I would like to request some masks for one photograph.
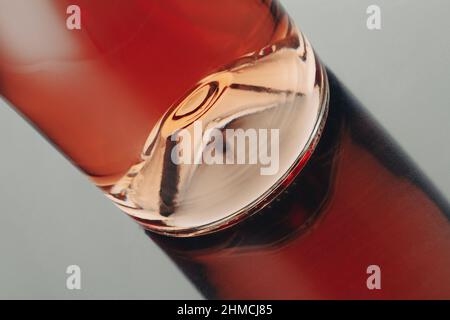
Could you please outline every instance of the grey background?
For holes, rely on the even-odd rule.
[[[12,110],[0,101],[0,298],[61,298],[66,299],[89,298],[152,298],[196,299],[201,297],[170,261],[144,234],[139,227],[116,208],[81,174],[73,167]],[[450,63],[450,43],[449,30],[450,0],[283,0],[284,6],[311,41],[321,57],[413,158],[448,199],[450,195],[449,97]],[[369,31],[366,27],[366,8],[371,4],[378,4],[382,10],[382,31]],[[82,290],[70,291],[66,289],[66,267],[73,263],[82,268]]]

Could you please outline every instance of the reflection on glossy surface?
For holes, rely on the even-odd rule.
[[[233,228],[212,235],[189,239],[173,239],[151,235],[208,298],[342,299],[353,298],[381,299],[450,298],[450,231],[448,205],[399,149],[345,91],[331,75],[330,115],[322,139],[316,151],[293,185],[268,208]],[[373,264],[381,266],[382,290],[368,290],[366,283],[368,266]]]
[[[213,232],[230,226],[259,210],[286,187],[307,161],[318,142],[326,119],[328,103],[328,84],[324,70],[317,59],[310,45],[302,36],[301,43],[296,32],[291,39],[265,49],[256,55],[243,57],[238,63],[204,79],[185,97],[165,114],[150,135],[142,154],[140,163],[133,166],[123,178],[114,185],[102,188],[116,204],[146,228],[156,232],[173,236],[190,236]],[[219,140],[210,134],[211,130],[217,130],[222,146],[213,152],[220,159],[219,163],[205,163],[204,152]],[[189,162],[174,163],[173,151],[181,146],[183,157],[188,156]],[[261,163],[260,154],[270,155],[270,162]],[[245,161],[246,157],[255,159],[254,163]],[[276,138],[271,134],[276,130]],[[266,132],[264,139],[260,133]]]

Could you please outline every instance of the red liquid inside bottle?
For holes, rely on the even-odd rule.
[[[201,79],[245,54],[258,50],[285,37],[288,32],[288,17],[275,1],[214,1],[205,5],[202,1],[184,0],[157,1],[137,0],[132,1],[84,0],[55,0],[51,1],[3,1],[0,7],[2,21],[0,39],[0,93],[28,118],[78,166],[100,184],[110,184],[137,162],[149,133],[168,108]],[[81,30],[66,30],[66,7],[77,4],[81,10]]]

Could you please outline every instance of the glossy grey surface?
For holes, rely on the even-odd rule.
[[[147,238],[140,228],[100,193],[96,188],[13,111],[0,101],[0,285],[0,298],[155,298],[195,299],[201,297],[163,253]],[[443,34],[449,27],[450,3],[446,0],[380,0],[376,1],[356,0],[285,0],[281,2],[313,44],[320,56],[403,147],[448,199],[450,195],[450,177],[449,173],[450,153],[448,130],[450,117],[447,88],[450,77],[450,39]],[[372,4],[378,4],[382,11],[382,30],[370,32],[366,27],[366,8]],[[66,290],[66,267],[73,263],[82,268],[82,290]]]

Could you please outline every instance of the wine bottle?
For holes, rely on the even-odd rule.
[[[147,1],[65,0],[34,1],[6,0],[0,3],[0,94],[83,172],[121,209],[142,226],[208,298],[448,298],[450,294],[450,236],[448,204],[399,148],[351,96],[319,59],[308,40],[295,25],[278,2],[270,0],[235,0],[203,2],[192,0]],[[377,272],[377,283],[371,283],[371,269]]]

